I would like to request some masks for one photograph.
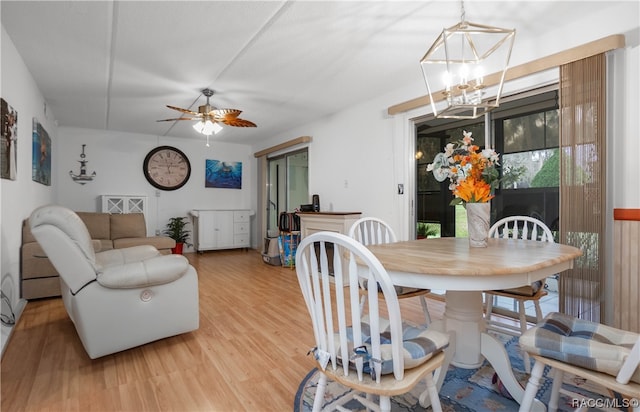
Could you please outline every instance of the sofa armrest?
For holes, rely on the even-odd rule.
[[[115,265],[107,267],[99,271],[97,278],[98,283],[104,287],[117,289],[134,288],[140,288],[169,283],[182,277],[187,271],[189,267],[188,259],[181,255],[160,255],[155,257],[141,261],[130,262],[120,265]]]
[[[102,249],[102,244],[100,240],[93,239],[92,241],[92,245],[94,250],[94,252],[100,252]]]

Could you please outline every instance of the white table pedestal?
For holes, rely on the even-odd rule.
[[[482,307],[483,303],[481,292],[473,291],[446,291],[446,303],[444,315],[445,331],[456,331],[455,353],[451,362],[454,366],[466,369],[475,369],[480,367],[483,363],[484,359],[481,353],[481,334],[485,330]]]

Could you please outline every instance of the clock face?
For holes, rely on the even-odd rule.
[[[164,190],[175,190],[185,185],[190,177],[191,169],[190,163],[187,157],[183,152],[176,148],[168,146],[160,146],[150,151],[145,158],[143,165],[143,171],[146,178],[154,187]]]

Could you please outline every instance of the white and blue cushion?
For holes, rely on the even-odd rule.
[[[410,369],[419,366],[430,359],[448,346],[449,338],[447,334],[428,328],[403,324],[403,353],[404,369]],[[382,375],[393,373],[393,366],[391,350],[391,339],[388,330],[389,320],[383,318],[379,318],[379,327],[381,331],[381,349]],[[364,315],[361,321],[361,328],[364,345],[369,353],[371,353],[370,340],[370,331],[368,315]],[[350,326],[347,331],[349,342],[349,353],[354,353],[352,330]],[[339,337],[336,333],[336,341],[339,342]],[[365,367],[365,373],[369,369]]]
[[[519,340],[521,348],[527,352],[581,367],[616,376],[625,361],[638,338],[638,334],[622,330],[559,313],[550,313],[542,321],[522,335]],[[631,380],[640,384],[640,372],[636,371]]]

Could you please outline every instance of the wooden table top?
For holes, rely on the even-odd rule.
[[[574,259],[582,254],[581,250],[574,247],[555,243],[525,240],[503,239],[489,239],[487,248],[471,248],[467,238],[434,238],[408,241],[379,245],[367,246],[380,261],[387,271],[405,274],[431,275],[433,277],[448,278],[449,282],[472,278],[478,281],[480,277],[503,277],[507,275],[530,275],[532,279],[558,269],[565,270],[571,267]]]

